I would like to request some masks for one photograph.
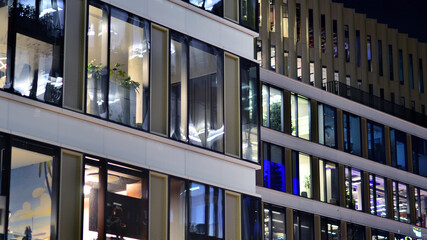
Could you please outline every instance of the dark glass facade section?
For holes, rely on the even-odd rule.
[[[337,146],[336,141],[337,137],[336,126],[336,108],[323,104],[319,104],[318,107],[318,116],[319,138],[319,143],[330,147],[336,148]]]
[[[323,54],[326,50],[326,19],[324,14],[321,14],[321,46],[322,52]]]
[[[262,203],[261,199],[243,194],[242,199],[242,239],[251,240],[262,240]]]
[[[297,38],[297,42],[299,42],[301,38],[301,5],[300,3],[296,3],[296,26]]]
[[[321,220],[321,240],[340,240],[341,238],[341,234],[340,225],[341,225],[339,220],[332,219],[330,218],[322,217]]]
[[[427,190],[422,189],[418,188],[415,188],[415,207],[416,221],[416,225],[422,227],[426,227],[427,225]]]
[[[384,130],[384,126],[374,122],[368,121],[367,125],[368,131],[368,155],[369,159],[373,160],[380,163],[384,164],[386,163],[385,156],[385,147]]]
[[[286,239],[286,224],[285,209],[281,207],[273,206],[268,204],[264,204],[264,240],[282,240]]]
[[[410,219],[409,198],[409,192],[408,185],[394,181],[392,182],[393,194],[393,203],[394,219],[405,223],[410,223]]]
[[[272,144],[264,142],[263,145],[263,160],[264,182],[264,187],[265,187],[285,192],[286,188],[285,181],[286,181],[285,174],[284,150],[282,147]]]
[[[207,239],[224,239],[224,217],[223,213],[224,209],[224,191],[218,188],[194,182],[189,182],[189,203],[188,224],[189,230],[188,235],[188,239],[192,240]]]
[[[240,16],[240,25],[241,25],[257,32],[259,31],[259,23],[258,25],[259,17],[259,6],[258,1],[254,0],[240,0],[240,12],[239,10]]]
[[[241,91],[241,144],[242,158],[254,162],[258,162],[259,144],[259,99],[259,66],[255,63],[241,58],[240,61],[241,67],[240,71]]]
[[[65,4],[63,0],[53,1],[34,1],[14,0],[9,2],[9,25],[5,15],[2,16],[3,20],[2,24],[7,32],[1,33],[2,41],[0,48],[0,59],[1,65],[0,70],[1,88],[6,89],[14,93],[56,105],[62,105],[62,87],[63,83],[64,47]],[[0,3],[2,11],[7,10],[7,5],[2,0]],[[3,42],[7,35],[7,45],[8,52],[6,52],[6,42]]]
[[[309,9],[309,29],[308,27],[309,35],[309,46],[310,48],[314,48],[314,29],[313,27],[314,25],[313,20],[314,22],[313,15],[313,9]]]
[[[410,84],[410,88],[413,89],[414,89],[414,75],[413,62],[413,58],[412,54],[409,54],[409,70]]]
[[[377,49],[378,65],[379,69],[378,67],[379,75],[382,76],[383,76],[383,61],[382,44],[382,40],[378,40]]]
[[[312,214],[306,213],[299,211],[294,211],[293,213],[294,229],[294,233],[293,239],[296,240],[314,240],[314,218]]]
[[[334,57],[337,58],[338,56],[338,31],[337,20],[333,20],[333,45]]]
[[[361,132],[360,117],[354,115],[350,113],[344,112],[343,115],[343,120],[344,146],[344,150],[349,153],[361,156],[362,151],[361,150]]]
[[[351,223],[347,223],[347,240],[365,240],[366,237],[365,232],[365,227],[363,226]]]
[[[344,43],[345,55],[346,62],[350,62],[350,50],[349,33],[349,27],[348,25],[344,25],[344,37],[345,39]]]
[[[263,84],[262,89],[262,106],[263,126],[276,130],[284,132],[284,116],[283,91],[280,89],[272,87],[268,85]]]
[[[354,168],[346,167],[345,170],[345,206],[348,208],[361,211],[363,210],[363,172],[359,170]]]
[[[398,54],[399,54],[398,58],[399,56],[399,76],[400,84],[404,84],[404,78],[403,61],[403,54],[402,49],[399,49]]]
[[[419,89],[418,88],[419,92],[420,93],[424,93],[424,78],[423,63],[422,59],[419,59],[419,85],[418,83]]]
[[[389,72],[389,76],[390,80],[394,80],[394,73],[393,56],[393,49],[392,45],[388,45],[388,58]]]
[[[418,174],[422,176],[427,177],[427,140],[422,139],[414,136],[412,136],[412,151],[413,151],[412,155],[413,159],[414,173]]]
[[[360,34],[360,30],[356,30],[356,58],[357,66],[360,67],[361,67],[361,49]]]
[[[372,229],[371,232],[372,240],[389,240],[389,233],[387,232],[375,229]]]
[[[372,48],[371,35],[367,35],[367,57],[368,63],[367,61],[368,67],[368,71],[371,72],[373,71],[372,66]]]
[[[390,138],[391,158],[392,166],[403,170],[407,170],[407,150],[406,137],[406,133],[394,129],[390,129]]]
[[[376,216],[386,217],[388,216],[387,211],[387,205],[388,207],[387,200],[388,196],[387,195],[387,183],[385,178],[377,176],[370,174],[369,177],[369,181],[370,203],[370,210],[371,214],[378,215]]]

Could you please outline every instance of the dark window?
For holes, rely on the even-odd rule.
[[[249,161],[258,162],[258,150],[259,134],[258,130],[259,122],[259,67],[256,63],[240,58],[241,70],[240,68],[241,92],[241,144],[242,158]]]
[[[339,240],[341,239],[340,235],[341,235],[340,225],[341,225],[339,220],[331,219],[332,218],[321,217],[321,240]]]
[[[371,236],[372,234],[372,240],[388,240],[389,238],[389,234],[387,232],[375,229],[372,229]]]
[[[242,195],[242,239],[255,240],[262,240],[262,216],[263,218],[262,211],[262,203],[261,199],[252,196],[246,195]],[[174,235],[169,235],[172,236]]]
[[[421,93],[424,93],[424,78],[423,63],[422,59],[419,59],[419,86],[418,84],[419,88],[419,92]]]
[[[399,49],[399,76],[400,84],[404,84],[404,78],[403,61],[403,54],[402,49]]]
[[[286,239],[286,224],[285,212],[286,212],[284,208],[280,207],[273,206],[268,204],[264,204],[264,228],[265,230],[264,235],[264,239],[267,240],[273,240]],[[248,239],[250,238],[245,238]]]
[[[416,225],[422,227],[426,227],[427,225],[427,191],[423,189],[417,188],[415,188],[415,207],[416,221]]]
[[[380,88],[380,98],[383,99],[384,99],[384,89],[382,88]]]
[[[302,4],[298,3],[296,5],[296,26],[297,38],[297,42],[299,42],[301,37],[301,5]]]
[[[344,147],[345,151],[356,155],[361,156],[361,137],[360,117],[354,115],[346,112],[344,112],[343,115],[344,137]]]
[[[383,56],[382,49],[382,41],[380,40],[378,40],[377,50],[378,58],[379,74],[381,76],[383,76],[383,58],[382,54]]]
[[[365,227],[363,226],[351,223],[347,223],[347,240],[365,240]]]
[[[263,126],[268,127],[272,129],[280,131],[284,131],[284,124],[283,101],[283,94],[282,90],[263,84],[262,87],[262,106]]]
[[[393,103],[395,103],[395,95],[392,91],[390,94],[390,101]]]
[[[306,154],[293,151],[292,154],[293,176],[292,175],[293,194],[309,198],[312,198],[312,180],[311,165],[312,165],[310,156]]]
[[[413,157],[414,173],[418,174],[422,176],[427,177],[427,140],[422,139],[414,136],[412,136],[412,151],[413,151],[412,155]]]
[[[259,27],[258,23],[259,19],[259,8],[258,1],[256,0],[240,0],[240,12],[239,10],[240,16],[240,25],[244,26],[257,32],[259,31],[258,27]]]
[[[372,72],[373,68],[372,70],[372,50],[371,35],[367,35],[367,53],[368,67],[368,71],[371,72]]]
[[[336,142],[337,137],[336,128],[336,108],[323,104],[319,103],[318,108],[318,113],[319,139],[319,143],[331,147],[335,148],[337,147]]]
[[[402,96],[400,99],[400,104],[401,106],[405,106],[405,97]]]
[[[384,126],[371,121],[368,121],[367,125],[368,131],[368,155],[369,159],[373,160],[380,163],[384,164],[386,163],[385,158],[385,149],[384,130]]]
[[[348,208],[361,211],[363,210],[363,175],[362,171],[359,170],[354,168],[346,167],[345,170],[345,206]]]
[[[349,27],[348,25],[344,25],[344,34],[345,40],[344,44],[345,50],[345,54],[346,62],[350,62],[350,50],[349,33]]]
[[[410,84],[410,88],[413,89],[414,89],[414,79],[413,64],[413,59],[412,54],[409,54],[409,70]]]
[[[334,57],[337,58],[338,56],[338,31],[337,20],[333,20],[333,43]]]
[[[294,226],[294,236],[293,240],[314,240],[314,218],[312,214],[294,210],[293,214]]]
[[[360,67],[361,65],[361,49],[360,34],[360,30],[356,30],[356,52],[357,62],[357,66]]]
[[[319,160],[319,177],[320,183],[319,181],[320,191],[320,199],[321,201],[337,205],[339,204],[339,187],[338,168],[337,164],[323,160]]]
[[[374,94],[373,85],[374,84],[369,84],[369,94],[372,95]]]
[[[263,145],[263,158],[264,180],[264,187],[265,187],[285,192],[286,188],[285,184],[286,178],[285,173],[284,150],[282,147],[272,144],[264,142]]]
[[[13,19],[13,23],[8,25],[7,20],[8,5],[1,1],[0,6],[2,10],[2,28],[5,32],[0,33],[2,48],[0,51],[0,78],[2,83],[1,88],[8,89],[17,94],[53,104],[58,105],[62,104],[63,67],[64,63],[64,48],[65,4],[63,0],[51,1],[32,0],[34,1],[17,0],[9,1],[9,18]],[[6,51],[6,38],[9,43],[9,55]]]
[[[389,70],[389,74],[390,80],[394,80],[394,73],[393,56],[393,49],[392,45],[388,45],[388,56]]]
[[[405,223],[410,223],[409,198],[408,199],[409,194],[408,189],[408,185],[394,181],[392,182],[393,194],[393,203],[394,219]]]
[[[406,157],[407,153],[406,148],[407,147],[406,140],[406,135],[405,133],[398,130],[392,129],[390,129],[390,138],[391,156],[392,166],[403,170],[407,170],[407,159]]]
[[[386,179],[372,174],[370,174],[369,177],[369,181],[370,203],[370,210],[371,214],[372,214],[383,217],[387,217],[387,205],[388,207],[387,200],[387,186]]]
[[[313,9],[309,9],[309,29],[308,27],[309,35],[309,46],[310,48],[314,48],[314,32],[313,32],[314,30],[313,25],[314,27],[313,22]]]
[[[325,52],[326,48],[326,22],[325,15],[323,14],[321,14],[321,48],[323,53]]]

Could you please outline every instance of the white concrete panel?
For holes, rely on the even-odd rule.
[[[296,137],[273,130],[261,126],[261,140],[268,142],[284,147],[318,157],[322,159],[328,160],[365,171],[385,177],[398,180],[405,183],[424,188],[427,186],[427,178],[411,173],[367,159],[331,148]]]
[[[61,115],[58,118],[59,123],[58,138],[59,143],[63,144],[67,146],[72,146],[84,150],[93,152],[97,152],[102,154],[104,150],[103,147],[104,136],[102,127],[92,123],[80,120],[80,121],[70,117]]]
[[[8,113],[9,103],[9,101],[3,98],[0,98],[0,112],[3,114],[0,114],[0,128],[7,129],[8,127],[8,114],[5,113]]]
[[[218,24],[213,24],[211,19],[194,14],[187,14],[185,17],[186,26],[185,32],[194,37],[217,46],[224,48],[224,46],[220,40],[220,34],[221,26]]]
[[[104,149],[104,153],[107,157],[111,157],[115,158],[122,159],[131,163],[135,163],[138,165],[146,165],[146,139],[135,136],[136,135],[128,134],[124,135],[123,133],[114,129],[110,129],[104,132],[104,143],[103,145]]]
[[[265,82],[284,89],[301,94],[306,97],[351,113],[356,115],[385,125],[424,139],[427,139],[427,129],[417,125],[385,113],[358,103],[323,90],[303,83],[298,81],[265,69],[260,69],[260,78],[262,82]]]
[[[185,29],[186,9],[180,6],[164,0],[150,0],[148,7],[148,15],[151,20],[157,23],[164,24],[168,27],[174,29],[178,31],[184,31]],[[170,20],[173,19],[173,21]]]
[[[149,140],[147,140],[146,146],[146,157],[147,165],[151,167],[168,171],[181,175],[185,175],[185,156],[186,150],[177,148],[177,147],[158,142]]]
[[[118,7],[129,12],[131,12],[139,16],[147,16],[149,11],[148,10],[148,2],[152,1],[154,0],[125,0],[127,1],[119,0],[102,0],[102,1],[107,3]]]
[[[57,141],[58,122],[57,115],[49,111],[40,108],[36,108],[32,106],[16,102],[9,101],[9,106],[7,114],[8,116],[9,129],[13,132],[15,132],[33,136],[39,138],[45,139],[51,141]]]
[[[186,151],[186,175],[190,177],[198,179],[209,182],[214,182],[221,183],[217,176],[221,176],[221,164],[218,164],[219,162],[208,156],[189,151]]]
[[[253,49],[254,47],[254,39],[252,36],[248,35],[243,35],[233,29],[223,25],[223,26],[220,27],[219,35],[222,46],[226,46],[227,49],[231,49],[233,53],[242,53],[246,55],[239,55],[248,59],[253,59],[254,55]],[[253,50],[251,51],[247,51],[251,49]]]
[[[237,186],[244,191],[249,192],[256,192],[256,171],[251,170],[253,169],[244,168],[241,166],[233,164],[229,162],[221,162],[221,176],[219,177],[222,183],[221,184],[225,186],[230,185],[231,182],[235,188]]]

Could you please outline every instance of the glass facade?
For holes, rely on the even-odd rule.
[[[320,200],[324,202],[330,203],[335,205],[339,205],[339,182],[338,169],[337,164],[323,160],[319,160],[319,174]]]
[[[279,89],[263,84],[262,87],[262,106],[263,126],[276,130],[284,132],[284,116],[283,91]]]
[[[427,140],[422,139],[414,136],[412,136],[412,149],[413,153],[412,154],[414,170],[414,173],[418,174],[422,176],[427,177]]]
[[[384,126],[374,122],[370,121],[367,122],[368,138],[368,155],[369,159],[370,159],[383,164],[386,164],[385,155],[385,147],[384,130]]]
[[[242,200],[242,239],[255,240],[262,240],[262,216],[263,218],[262,211],[262,202],[260,198],[253,197],[248,195],[243,195]]]
[[[330,147],[336,148],[337,146],[337,141],[336,114],[336,109],[327,105],[323,104],[318,104],[318,117],[319,139],[319,143]]]
[[[409,223],[410,221],[410,213],[408,197],[408,186],[405,184],[400,183],[395,181],[394,180],[392,184],[393,190],[393,201],[394,219],[402,222]]]
[[[341,225],[339,220],[335,220],[330,218],[322,217],[321,220],[321,240],[340,240],[341,238],[341,234],[340,225]]]
[[[312,160],[310,156],[306,154],[293,151],[292,156],[293,171],[292,182],[292,186],[293,194],[298,195],[303,197],[312,198],[312,169],[311,171],[312,164]]]
[[[365,240],[366,238],[365,231],[365,227],[363,226],[351,223],[347,223],[347,240]]]
[[[285,209],[280,207],[273,206],[268,204],[264,204],[264,240],[283,240],[287,239],[286,236],[286,226]]]
[[[307,213],[299,211],[294,211],[293,214],[293,220],[294,224],[293,228],[294,240],[314,240],[314,218],[312,214]]]
[[[391,158],[392,166],[403,170],[407,170],[407,152],[406,135],[405,133],[398,130],[392,129],[390,129],[390,138]]]
[[[286,177],[284,153],[284,149],[282,147],[269,143],[263,142],[263,161],[264,183],[264,187],[265,187],[285,192],[286,190]]]
[[[293,136],[296,136],[307,140],[311,140],[311,107],[310,100],[304,97],[294,93],[291,93],[291,131]]]
[[[346,199],[345,206],[348,208],[357,210],[362,211],[363,209],[363,173],[359,170],[354,168],[346,167],[345,170],[345,201]]]
[[[361,145],[361,132],[360,117],[354,115],[346,112],[344,112],[343,115],[343,119],[344,149],[345,151],[356,155],[361,156],[362,152]]]
[[[427,190],[422,189],[418,188],[415,188],[415,211],[416,221],[416,225],[422,227],[426,227],[427,225]]]
[[[386,179],[382,177],[376,176],[370,173],[369,177],[369,181],[370,203],[370,210],[371,214],[378,215],[376,216],[387,217],[388,216],[387,211],[387,192]]]

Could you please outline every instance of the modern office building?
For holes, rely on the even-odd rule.
[[[427,239],[427,128],[423,72],[427,72],[427,50],[426,45],[329,0],[316,1],[196,0],[0,0],[0,193],[0,239],[111,239],[232,240]]]

